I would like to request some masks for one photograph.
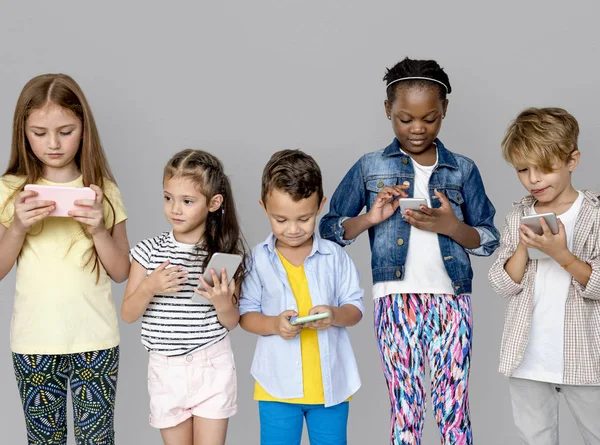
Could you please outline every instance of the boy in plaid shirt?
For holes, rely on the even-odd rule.
[[[515,424],[524,445],[558,445],[558,394],[563,393],[587,445],[600,443],[600,198],[597,192],[573,189],[571,178],[580,158],[577,142],[579,132],[578,123],[572,115],[559,108],[531,108],[522,112],[509,127],[502,144],[503,157],[515,167],[519,179],[528,192],[506,218],[498,256],[489,273],[490,282],[497,293],[508,300],[508,305],[501,348],[500,371],[508,376]],[[539,219],[544,233],[539,235],[520,223],[522,216],[554,212],[558,218],[559,233],[553,234],[543,217]]]

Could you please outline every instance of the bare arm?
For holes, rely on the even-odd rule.
[[[126,221],[123,221],[114,227],[112,236],[108,229],[94,233],[93,236],[94,245],[98,254],[99,259],[106,270],[111,279],[118,283],[124,282],[128,278],[130,269],[129,254],[129,245],[126,230]]]
[[[527,247],[523,243],[519,243],[514,253],[505,264],[504,267],[505,270],[512,280],[516,283],[520,283],[525,273],[526,266],[528,262],[528,256]]]

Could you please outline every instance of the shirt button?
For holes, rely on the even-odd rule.
[[[397,240],[397,244],[400,246],[402,246],[404,244],[404,240],[402,238],[398,238]]]
[[[409,181],[405,181],[404,180],[403,185],[408,186],[410,186],[410,182]]]
[[[406,165],[408,163],[408,159],[405,157],[403,158],[402,159],[402,163]]]
[[[399,270],[397,270],[396,273],[396,277],[399,278],[402,276],[402,272]]]
[[[380,181],[377,185],[378,188],[382,188],[384,185],[383,181]]]
[[[193,361],[193,357],[190,353],[190,355],[187,355],[186,358],[187,362],[191,362]]]

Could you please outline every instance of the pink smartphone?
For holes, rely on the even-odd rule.
[[[79,207],[73,204],[77,200],[94,200],[96,196],[95,192],[90,187],[80,187],[58,186],[26,184],[24,188],[26,191],[31,190],[37,192],[37,196],[32,197],[27,199],[26,202],[41,200],[54,201],[56,204],[56,209],[48,216],[61,217],[68,217],[68,212]]]

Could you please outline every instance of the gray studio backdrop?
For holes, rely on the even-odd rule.
[[[219,155],[230,174],[246,237],[252,246],[266,238],[269,228],[258,203],[261,171],[272,152],[285,148],[301,148],[315,157],[323,169],[326,194],[330,196],[346,171],[363,153],[385,147],[394,137],[383,109],[385,68],[406,56],[437,59],[447,70],[454,90],[440,137],[450,149],[475,159],[496,209],[498,226],[523,191],[512,169],[502,161],[499,147],[506,124],[525,106],[564,106],[580,120],[582,163],[575,173],[575,186],[597,188],[599,122],[597,105],[600,98],[597,21],[599,5],[592,1],[475,1],[431,2],[320,0],[244,0],[189,2],[1,2],[0,13],[0,139],[0,165],[4,171],[9,154],[12,115],[20,89],[33,76],[47,72],[66,72],[79,81],[91,104],[108,157],[125,199],[129,217],[127,225],[131,245],[168,228],[162,213],[161,174],[164,162],[176,151],[188,147],[205,149]],[[474,259],[474,347],[470,388],[470,398],[475,441],[481,445],[517,444],[506,380],[496,371],[505,304],[489,287],[486,274],[493,258]],[[365,290],[365,319],[350,332],[364,384],[351,403],[349,444],[387,444],[390,408],[372,327],[371,279],[367,236],[347,249],[358,265]],[[116,425],[118,444],[161,444],[159,433],[148,425],[146,377],[147,355],[139,341],[140,322],[130,325],[121,322],[121,360],[117,402]],[[25,427],[11,362],[9,332],[14,286],[14,271],[0,283],[0,443],[25,444]],[[252,400],[253,384],[249,370],[256,339],[238,328],[232,334],[239,379],[239,413],[231,419],[227,444],[259,444],[258,405]],[[570,445],[583,444],[576,426],[563,402],[560,437]],[[436,427],[429,408],[423,443],[439,444]],[[125,285],[114,285],[114,298],[119,308]]]

